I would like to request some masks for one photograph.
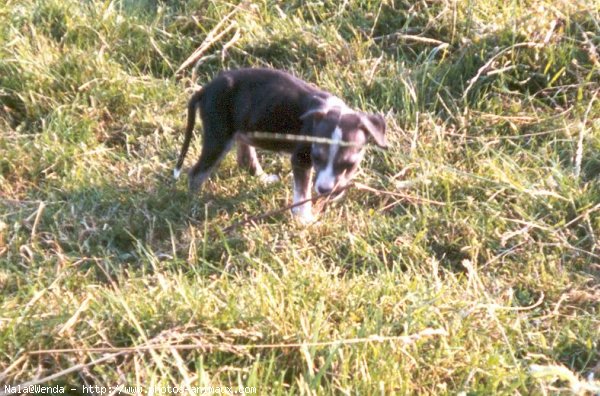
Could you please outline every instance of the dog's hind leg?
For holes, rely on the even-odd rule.
[[[233,144],[233,138],[226,141],[215,141],[211,142],[205,141],[202,148],[200,158],[196,164],[191,168],[188,174],[189,189],[190,193],[197,193],[200,189],[201,185],[208,179],[211,174],[218,166],[221,161],[229,151]]]
[[[197,193],[203,183],[211,174],[233,145],[234,141],[233,131],[223,114],[214,113],[207,117],[202,112],[203,126],[204,124],[203,144],[199,160],[189,171],[188,176],[189,189],[191,193]]]

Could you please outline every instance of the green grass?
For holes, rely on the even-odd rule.
[[[19,385],[59,374],[41,384],[80,388],[84,385],[169,386],[256,387],[257,394],[547,394],[598,393],[600,373],[600,18],[596,1],[446,1],[248,2],[240,4],[199,0],[190,2],[124,1],[103,2],[7,0],[0,7],[0,384]],[[198,196],[188,197],[185,180],[174,183],[170,175],[182,141],[186,102],[193,84],[204,84],[223,68],[270,66],[285,69],[341,96],[353,107],[386,114],[389,150],[370,149],[357,181],[372,188],[353,188],[342,201],[327,205],[316,225],[300,226],[287,211],[229,230],[231,225],[291,203],[291,174],[287,157],[261,152],[264,169],[279,174],[283,181],[267,186],[238,169],[231,154]],[[193,51],[210,40],[198,64],[174,74]],[[185,166],[192,165],[201,145],[200,125]],[[147,347],[195,343],[192,349]],[[75,349],[37,354],[35,350]]]

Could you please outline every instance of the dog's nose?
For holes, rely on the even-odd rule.
[[[317,185],[317,190],[319,194],[328,194],[332,192],[333,188],[327,186],[323,186],[319,185],[318,187]]]

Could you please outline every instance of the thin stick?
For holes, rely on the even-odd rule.
[[[376,189],[367,185],[360,183],[354,182],[341,188],[337,189],[330,193],[318,195],[268,212],[246,218],[223,229],[223,232],[230,232],[248,223],[257,221],[277,215],[298,206],[300,206],[308,202],[313,202],[320,199],[329,197],[332,195],[337,194],[353,186],[361,190],[383,195],[393,196],[418,202],[431,204],[435,205],[444,206],[445,202],[436,201],[397,192]]]
[[[267,132],[255,131],[247,133],[247,136],[251,139],[263,139],[287,141],[327,144],[333,144],[341,146],[358,147],[364,146],[365,145],[357,143],[336,139],[332,139],[321,137],[306,135],[284,134],[286,133]],[[366,144],[370,146],[375,146],[371,144]]]
[[[337,194],[351,187],[351,183],[330,193],[318,195],[298,202],[293,203],[283,207],[274,210],[250,217],[226,227],[222,232],[230,232],[243,225],[276,215],[291,209],[295,207],[300,206],[308,202],[313,202],[317,200],[322,198],[327,197],[333,194]]]

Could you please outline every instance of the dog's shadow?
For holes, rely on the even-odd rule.
[[[224,174],[216,175],[204,185],[204,190],[197,194],[189,194],[185,177],[176,182],[168,175],[158,172],[146,176],[143,181],[122,184],[109,179],[99,182],[80,185],[75,188],[58,190],[46,200],[53,202],[47,206],[40,218],[37,228],[39,233],[60,239],[61,250],[82,257],[111,257],[108,261],[88,260],[81,264],[82,269],[97,269],[99,279],[103,279],[103,273],[117,274],[125,266],[145,266],[146,258],[162,260],[168,259],[175,263],[188,256],[192,240],[208,243],[213,256],[220,257],[218,245],[211,247],[210,240],[226,238],[233,244],[236,235],[223,234],[223,230],[237,222],[260,212],[264,206],[264,197],[271,197],[277,193],[283,201],[286,194],[280,194],[284,184],[280,181],[265,185],[249,179],[233,170],[229,172],[231,179]],[[16,213],[15,220],[26,215]],[[102,265],[102,270],[95,268]]]
[[[186,175],[177,180],[170,177],[167,181],[164,175],[157,175],[156,186],[166,185],[169,193],[161,198],[159,193],[156,204],[159,209],[163,205],[167,207],[176,202],[192,225],[196,225],[215,218],[224,213],[233,218],[259,214],[264,207],[261,203],[265,196],[270,198],[279,193],[283,194],[288,185],[286,177],[278,173],[278,180],[269,182],[261,181],[259,177],[250,175],[244,170],[226,170],[215,172],[202,186],[201,190],[195,193],[189,192]]]

